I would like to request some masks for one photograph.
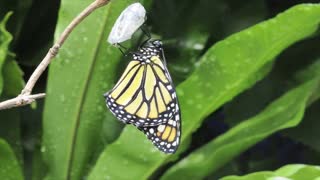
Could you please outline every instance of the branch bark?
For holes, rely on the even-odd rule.
[[[1,110],[10,108],[15,107],[22,106],[30,104],[36,100],[37,99],[39,99],[45,97],[45,93],[38,93],[40,94],[28,95],[20,95],[12,99],[1,102],[0,109]]]
[[[66,28],[60,36],[55,44],[51,47],[46,55],[41,62],[37,67],[30,77],[21,93],[17,97],[1,102],[0,103],[0,110],[4,109],[8,109],[14,107],[22,106],[27,105],[33,102],[37,99],[45,97],[45,93],[36,94],[34,95],[30,95],[36,83],[45,70],[52,61],[57,54],[58,54],[59,50],[76,26],[80,23],[95,10],[100,7],[104,6],[110,2],[110,0],[96,0],[88,6],[77,16],[76,16]]]

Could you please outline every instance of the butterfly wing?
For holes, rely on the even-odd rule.
[[[156,147],[161,151],[165,153],[174,153],[177,149],[180,143],[181,129],[181,118],[180,111],[177,105],[177,111],[165,124],[157,126],[147,127],[139,127],[137,128],[143,132],[144,132],[149,140],[151,140],[155,147]]]
[[[107,106],[116,117],[121,121],[125,123],[130,123],[136,126],[155,126],[160,125],[168,121],[173,115],[176,110],[176,93],[173,86],[172,81],[166,67],[161,60],[159,56],[154,56],[150,58],[150,63],[146,63],[138,60],[132,60],[128,65],[125,71],[113,89],[109,92],[105,94]]]

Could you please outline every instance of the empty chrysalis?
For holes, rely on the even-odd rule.
[[[145,22],[146,18],[146,11],[142,4],[138,3],[135,3],[130,5],[124,10],[123,10],[119,17],[117,19],[110,33],[108,38],[108,42],[113,45],[117,45],[127,40],[131,39],[132,36],[143,23]]]

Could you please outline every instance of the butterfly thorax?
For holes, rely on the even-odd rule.
[[[137,52],[133,53],[133,59],[136,60],[140,61],[143,63],[141,64],[148,63],[152,63],[155,59],[159,59],[160,57],[160,51],[161,49],[153,47],[148,47],[146,48],[142,48]]]

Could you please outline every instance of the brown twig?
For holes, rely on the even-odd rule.
[[[1,102],[0,109],[1,110],[10,108],[15,107],[31,104],[33,102],[37,99],[39,99],[45,97],[45,93],[39,93],[41,94],[27,95],[20,95],[12,99]]]
[[[85,8],[77,17],[73,19],[69,25],[66,28],[58,39],[56,43],[51,47],[46,55],[39,65],[37,67],[27,82],[24,88],[21,92],[21,94],[14,98],[1,102],[0,103],[0,110],[15,107],[27,105],[33,102],[37,99],[45,97],[45,93],[30,95],[37,81],[56,55],[58,54],[59,50],[66,40],[70,34],[78,24],[95,10],[98,8],[103,6],[109,3],[110,0],[95,0],[95,1]]]

